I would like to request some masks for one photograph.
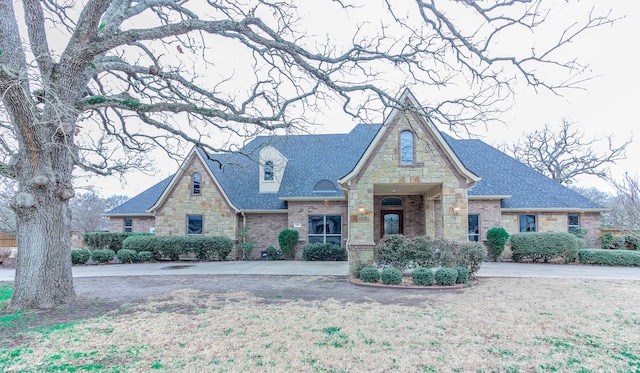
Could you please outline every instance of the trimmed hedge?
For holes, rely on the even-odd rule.
[[[154,254],[150,251],[142,251],[137,253],[139,262],[150,262],[154,260]]]
[[[227,237],[219,236],[148,236],[135,236],[127,238],[123,243],[123,248],[137,252],[148,251],[152,252],[156,260],[167,259],[174,260],[178,260],[180,256],[189,255],[194,255],[201,260],[225,260],[231,252],[233,247],[233,241]]]
[[[458,277],[458,272],[453,268],[440,268],[435,272],[435,276],[434,276],[436,284],[443,286],[450,286],[455,285]]]
[[[369,266],[365,267],[363,267],[359,272],[359,279],[365,282],[373,283],[377,282],[380,278],[380,274],[377,268]]]
[[[71,256],[72,264],[84,264],[88,261],[91,256],[91,252],[87,249],[72,249],[71,252]]]
[[[508,232],[503,228],[495,227],[488,230],[486,234],[487,244],[492,257],[494,261],[497,261],[501,256],[504,250],[506,242],[508,241],[510,236]]]
[[[376,263],[382,267],[393,267],[402,271],[413,268],[424,267],[428,268],[439,267],[454,267],[459,266],[467,268],[472,276],[479,269],[481,264],[486,257],[487,251],[485,246],[477,242],[458,242],[442,239],[432,239],[427,236],[414,237],[410,239],[402,235],[389,235],[384,237],[376,247]]]
[[[343,261],[347,259],[347,254],[346,250],[342,247],[336,244],[330,243],[312,243],[304,246],[302,253],[302,258],[307,261]]]
[[[91,252],[91,258],[94,262],[99,263],[104,263],[111,262],[115,256],[115,252],[113,250],[109,249],[99,249]]]
[[[578,256],[580,263],[587,264],[593,264],[613,266],[640,266],[640,251],[624,250],[598,249],[583,249],[578,251]]]
[[[399,270],[395,268],[384,268],[380,276],[381,281],[383,284],[392,285],[396,285],[401,284],[402,280],[402,272]]]
[[[150,233],[128,232],[91,232],[83,234],[83,240],[91,250],[104,249],[110,249],[116,252],[123,248],[123,243],[127,238],[137,236],[150,236]]]
[[[530,232],[526,233],[516,233],[511,236],[511,243],[512,259],[517,262],[521,261],[525,259],[530,259],[535,262],[540,261],[547,262],[552,259],[561,258],[568,263],[576,261],[579,248],[579,242],[576,236],[567,232]]]
[[[134,263],[139,261],[138,254],[136,251],[128,249],[120,249],[116,254],[116,255],[118,259],[121,263]]]
[[[413,281],[416,285],[429,286],[433,285],[434,281],[434,272],[429,268],[425,268],[421,267],[413,270],[412,273],[412,277]]]

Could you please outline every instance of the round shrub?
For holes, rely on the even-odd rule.
[[[74,249],[72,250],[71,251],[71,256],[72,264],[84,264],[88,261],[91,256],[91,252],[87,249]]]
[[[369,266],[362,268],[359,273],[359,279],[365,282],[373,283],[377,282],[380,278],[380,274],[377,268]]]
[[[435,281],[438,285],[445,286],[450,286],[455,285],[458,275],[457,271],[452,268],[439,268],[435,273]]]
[[[298,244],[299,240],[299,232],[296,230],[290,229],[286,229],[281,231],[278,236],[278,240],[282,254],[287,257],[291,259],[295,258],[295,249]]]
[[[304,260],[309,261],[343,261],[347,259],[347,255],[346,250],[342,247],[336,244],[330,243],[313,243],[303,246],[302,256]]]
[[[155,258],[153,252],[149,251],[142,251],[138,253],[138,261],[141,262],[149,262],[154,260]]]
[[[94,262],[99,263],[106,263],[112,261],[115,255],[114,251],[110,249],[99,249],[91,252],[91,258]]]
[[[270,261],[281,260],[282,258],[282,252],[277,248],[273,246],[268,246],[266,250],[267,254],[267,259]]]
[[[116,254],[117,257],[121,263],[133,263],[138,261],[139,259],[137,252],[133,250],[124,249],[120,249]]]
[[[402,272],[399,270],[395,268],[385,268],[382,272],[380,277],[383,284],[392,285],[394,285],[401,284],[402,280]]]
[[[412,275],[413,281],[415,285],[429,286],[433,285],[434,281],[434,274],[432,270],[428,268],[421,267],[413,270]]]
[[[486,235],[487,243],[491,255],[494,261],[497,261],[501,256],[504,250],[506,242],[507,242],[510,236],[508,232],[504,229],[499,227],[495,227],[488,230]]]
[[[467,268],[463,267],[457,267],[453,269],[455,269],[457,273],[457,278],[456,283],[460,283],[461,284],[467,283],[469,280],[469,271]]]

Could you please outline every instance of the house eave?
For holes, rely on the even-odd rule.
[[[315,197],[280,197],[279,199],[283,201],[302,202],[308,201],[311,202],[334,201],[344,201],[348,200],[344,197],[336,196],[330,196],[324,197],[319,196]]]
[[[512,195],[469,195],[467,200],[499,200],[508,199],[512,197]]]
[[[241,210],[240,213],[259,214],[287,214],[289,210],[285,209],[275,209],[271,210],[253,209],[244,209],[246,210]]]
[[[601,208],[586,209],[584,208],[501,208],[501,212],[506,212],[510,213],[514,212],[534,213],[539,212],[544,213],[548,212],[567,213],[587,213],[604,212],[609,211],[609,209]]]
[[[102,214],[102,216],[109,217],[153,217],[156,215],[146,212],[148,213],[124,213],[106,214]]]

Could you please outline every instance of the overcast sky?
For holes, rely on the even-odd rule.
[[[625,172],[640,173],[638,165],[640,158],[640,131],[633,129],[638,128],[638,115],[634,112],[640,104],[640,71],[638,67],[637,42],[640,37],[640,2],[625,0],[599,2],[594,0],[580,3],[587,8],[596,3],[600,10],[612,9],[615,16],[626,16],[611,27],[604,27],[593,31],[571,46],[569,52],[578,57],[584,63],[588,63],[595,78],[583,84],[584,90],[565,91],[562,97],[546,92],[537,93],[528,88],[518,92],[511,110],[503,114],[502,120],[507,124],[491,124],[486,132],[481,128],[476,130],[481,139],[490,144],[497,144],[502,142],[513,143],[525,133],[542,128],[545,124],[559,125],[561,118],[565,117],[578,124],[587,137],[601,137],[612,134],[618,144],[635,135],[633,143],[628,147],[627,158],[611,169],[614,177]],[[102,195],[123,194],[132,196],[177,171],[177,164],[157,156],[159,172],[151,176],[133,172],[126,176],[126,184],[122,185],[120,179],[113,177],[78,181],[78,185],[97,185]],[[355,123],[345,122],[319,127],[315,132],[324,133],[347,132]],[[610,190],[610,185],[595,178],[582,178],[582,186]],[[425,99],[419,90],[413,90],[418,100]]]

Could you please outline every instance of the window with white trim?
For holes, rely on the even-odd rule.
[[[468,217],[468,240],[478,242],[479,240],[479,214],[469,214]]]
[[[536,215],[532,214],[521,214],[523,215],[519,215],[519,231],[522,232],[535,232],[537,231],[536,220]]]
[[[413,132],[406,130],[408,131],[402,131],[400,135],[400,165],[414,165],[414,136]]]
[[[124,232],[133,232],[133,219],[131,218],[124,218]]]
[[[203,216],[201,215],[188,215],[187,218],[187,235],[202,235],[203,233]]]
[[[264,181],[273,181],[274,179],[274,162],[269,160],[264,163]]]
[[[568,214],[568,232],[571,233],[579,232],[581,230],[580,223],[580,216],[577,214]]]
[[[337,215],[328,215],[324,216],[320,215],[313,215],[308,217],[308,243],[334,243],[338,245],[342,245],[341,228],[342,230],[341,216]]]
[[[197,172],[196,172],[192,174],[192,194],[197,195],[201,194],[201,174]]]

